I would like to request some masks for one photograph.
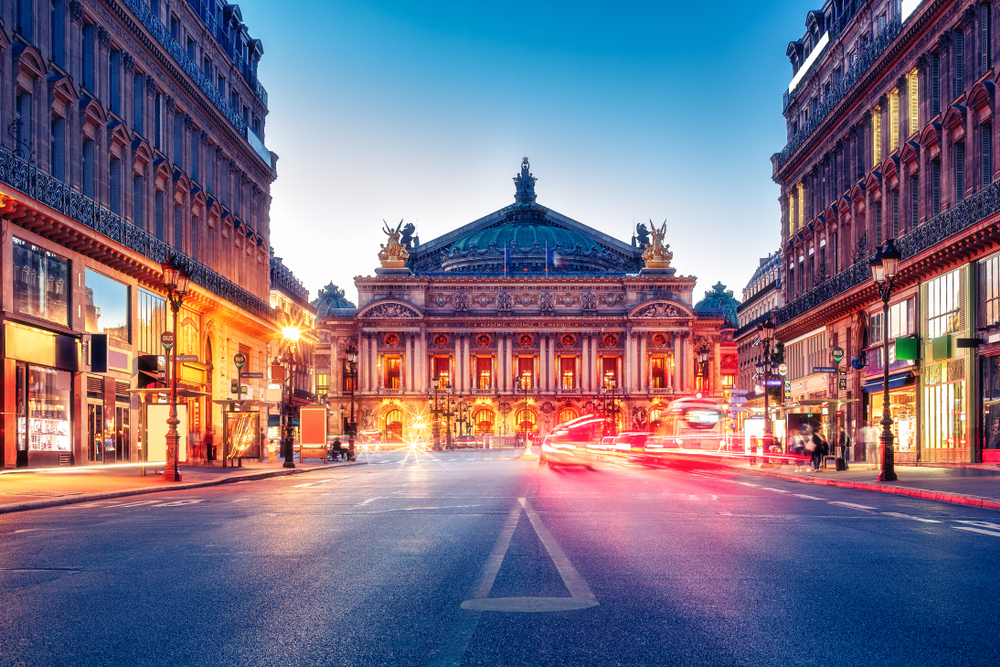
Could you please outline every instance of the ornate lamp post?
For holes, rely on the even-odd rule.
[[[356,427],[354,411],[355,396],[357,372],[358,350],[352,341],[345,350],[346,370],[350,379],[350,397],[351,401],[350,420],[348,427],[348,435],[352,437],[356,436]]]
[[[709,362],[710,349],[707,345],[703,345],[698,349],[697,354],[700,367],[700,372],[702,379],[702,392],[708,395],[709,389],[708,364]]]
[[[769,452],[773,440],[772,435],[769,407],[770,373],[772,364],[771,353],[775,325],[769,314],[757,327],[757,338],[763,349],[763,355],[764,399],[764,433],[763,452]],[[764,457],[762,465],[770,465],[769,460]]]
[[[291,399],[294,387],[295,355],[300,334],[299,328],[290,326],[283,328],[282,334],[286,347],[283,358],[287,366],[287,396],[283,410],[284,416],[284,430],[283,437],[284,457],[283,468],[294,468],[294,430],[292,422],[292,410]]]
[[[171,405],[167,421],[168,429],[166,436],[166,463],[163,476],[164,481],[181,482],[181,477],[178,467],[178,451],[179,435],[177,429],[179,422],[177,415],[176,381],[177,375],[176,351],[172,355],[171,380]],[[188,289],[190,276],[176,264],[173,254],[162,263],[163,281],[172,313],[172,330],[176,337],[178,312]]]
[[[519,390],[523,391],[524,396],[523,400],[525,406],[523,410],[527,411],[527,399],[530,383],[530,379],[526,376],[518,375],[514,377],[514,382],[515,392]],[[527,418],[522,421],[522,445],[527,447]]]
[[[440,401],[441,383],[440,376],[434,383],[433,387],[434,391],[434,401],[431,411],[434,417],[432,428],[433,444],[432,448],[435,452],[441,450],[440,436],[441,434],[440,423],[440,416],[446,412],[446,408],[442,409]],[[445,391],[450,391],[451,387],[450,382],[444,386]],[[448,438],[450,442],[450,431]]]
[[[602,388],[604,403],[603,410],[606,418],[605,435],[617,436],[618,416],[620,409],[620,399],[616,393],[617,385],[615,377],[609,375],[605,377]]]
[[[889,302],[894,281],[897,276],[901,254],[892,239],[888,239],[876,252],[870,263],[873,279],[878,293],[883,302],[883,416],[882,420],[883,430],[882,436],[883,454],[882,467],[877,481],[893,481],[897,479],[894,469],[894,452],[893,448],[894,436],[891,430],[892,420],[890,413],[889,378]]]

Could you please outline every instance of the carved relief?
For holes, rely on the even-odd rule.
[[[603,336],[602,340],[604,347],[609,348],[616,348],[619,344],[619,340],[617,335],[612,333],[608,333]]]
[[[670,304],[664,303],[654,303],[642,307],[633,313],[632,318],[656,318],[689,317],[688,313]]]
[[[518,338],[518,345],[522,348],[529,348],[533,345],[534,341],[533,336],[529,334],[521,334]]]
[[[611,293],[613,294],[603,294],[598,297],[598,302],[603,305],[612,306],[616,306],[624,303],[625,299],[624,295]]]
[[[572,334],[563,334],[560,338],[560,345],[564,348],[573,348],[576,344],[576,337]]]
[[[539,298],[537,295],[530,294],[526,295],[514,295],[514,302],[516,305],[527,306],[533,305],[539,303]]]
[[[548,292],[543,292],[539,297],[539,303],[541,310],[545,311],[549,311],[553,310],[553,300],[552,295]]]
[[[512,300],[511,295],[507,292],[501,292],[497,298],[498,310],[508,310],[511,308]]]
[[[380,303],[367,310],[364,314],[364,318],[381,318],[404,319],[416,319],[420,317],[419,313],[413,309],[402,304],[394,303]]]
[[[486,348],[490,346],[492,342],[491,337],[487,334],[479,334],[476,339],[476,343],[478,347],[482,348]]]
[[[666,334],[659,332],[650,335],[650,346],[658,348],[666,347],[668,344],[668,338]]]
[[[439,293],[440,294],[433,294],[428,296],[428,303],[435,305],[439,307],[443,307],[453,302],[453,300],[451,296]]]
[[[384,339],[384,346],[391,348],[397,348],[400,344],[400,336],[396,333],[387,333]]]
[[[454,300],[455,304],[456,311],[464,311],[468,310],[469,304],[469,297],[465,292],[461,292],[456,295]]]
[[[596,298],[594,294],[590,292],[584,294],[582,301],[583,303],[583,311],[596,310],[597,305]]]
[[[556,302],[558,305],[569,306],[574,306],[580,303],[580,298],[575,295],[571,294],[562,294],[556,297]]]
[[[433,346],[440,348],[445,348],[449,346],[449,337],[445,334],[436,334],[433,339]]]
[[[494,296],[487,294],[479,294],[472,299],[475,304],[481,307],[485,307],[495,302],[497,300]]]

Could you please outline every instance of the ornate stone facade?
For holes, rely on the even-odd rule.
[[[376,271],[377,276],[357,278],[358,304],[356,311],[328,315],[321,324],[334,340],[341,336],[353,340],[359,353],[353,408],[359,430],[378,430],[383,438],[430,441],[435,403],[442,430],[480,435],[511,436],[526,430],[538,435],[571,418],[599,411],[612,391],[620,406],[618,429],[641,429],[673,399],[694,394],[700,388],[719,398],[731,377],[722,375],[724,317],[719,312],[699,313],[693,306],[694,277],[674,275],[674,269],[644,272],[642,256],[647,247],[622,242],[537,204],[527,158],[515,180],[515,204],[409,250],[406,271]],[[328,402],[343,424],[349,421],[352,382],[344,373],[344,345],[321,345],[318,354],[330,354],[332,374]],[[696,361],[696,339],[711,349],[706,381]],[[662,237],[658,237],[660,261],[668,261]],[[441,413],[440,406],[453,404],[453,410]]]

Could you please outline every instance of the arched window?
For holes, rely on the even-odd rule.
[[[518,433],[526,432],[530,433],[534,433],[537,431],[536,424],[536,416],[534,412],[527,408],[523,408],[518,410],[515,417],[515,425]]]
[[[473,427],[477,435],[493,435],[495,432],[495,415],[493,411],[485,408],[482,408],[473,413]]]
[[[567,407],[559,411],[557,423],[564,423],[580,417],[576,409]]]

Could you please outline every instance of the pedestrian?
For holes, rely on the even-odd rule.
[[[214,443],[214,435],[212,430],[210,427],[206,432],[204,439],[204,444],[206,461],[210,462],[216,460],[216,453]]]
[[[877,448],[879,436],[878,430],[871,422],[867,422],[863,428],[864,440],[866,453],[865,455],[869,470],[878,468],[878,450]]]
[[[821,463],[824,456],[828,454],[829,450],[827,442],[817,432],[812,432],[806,444],[806,449],[809,450],[813,472],[819,472]]]
[[[751,435],[749,441],[749,451],[750,455],[749,460],[750,465],[756,465],[756,456],[758,448],[758,440],[756,435]]]
[[[331,454],[334,461],[339,461],[344,453],[342,448],[342,444],[338,437],[333,442],[332,446],[332,450]]]
[[[840,454],[844,462],[844,469],[847,470],[848,452],[852,445],[852,441],[849,435],[848,435],[844,426],[839,427],[838,445],[840,448]]]

